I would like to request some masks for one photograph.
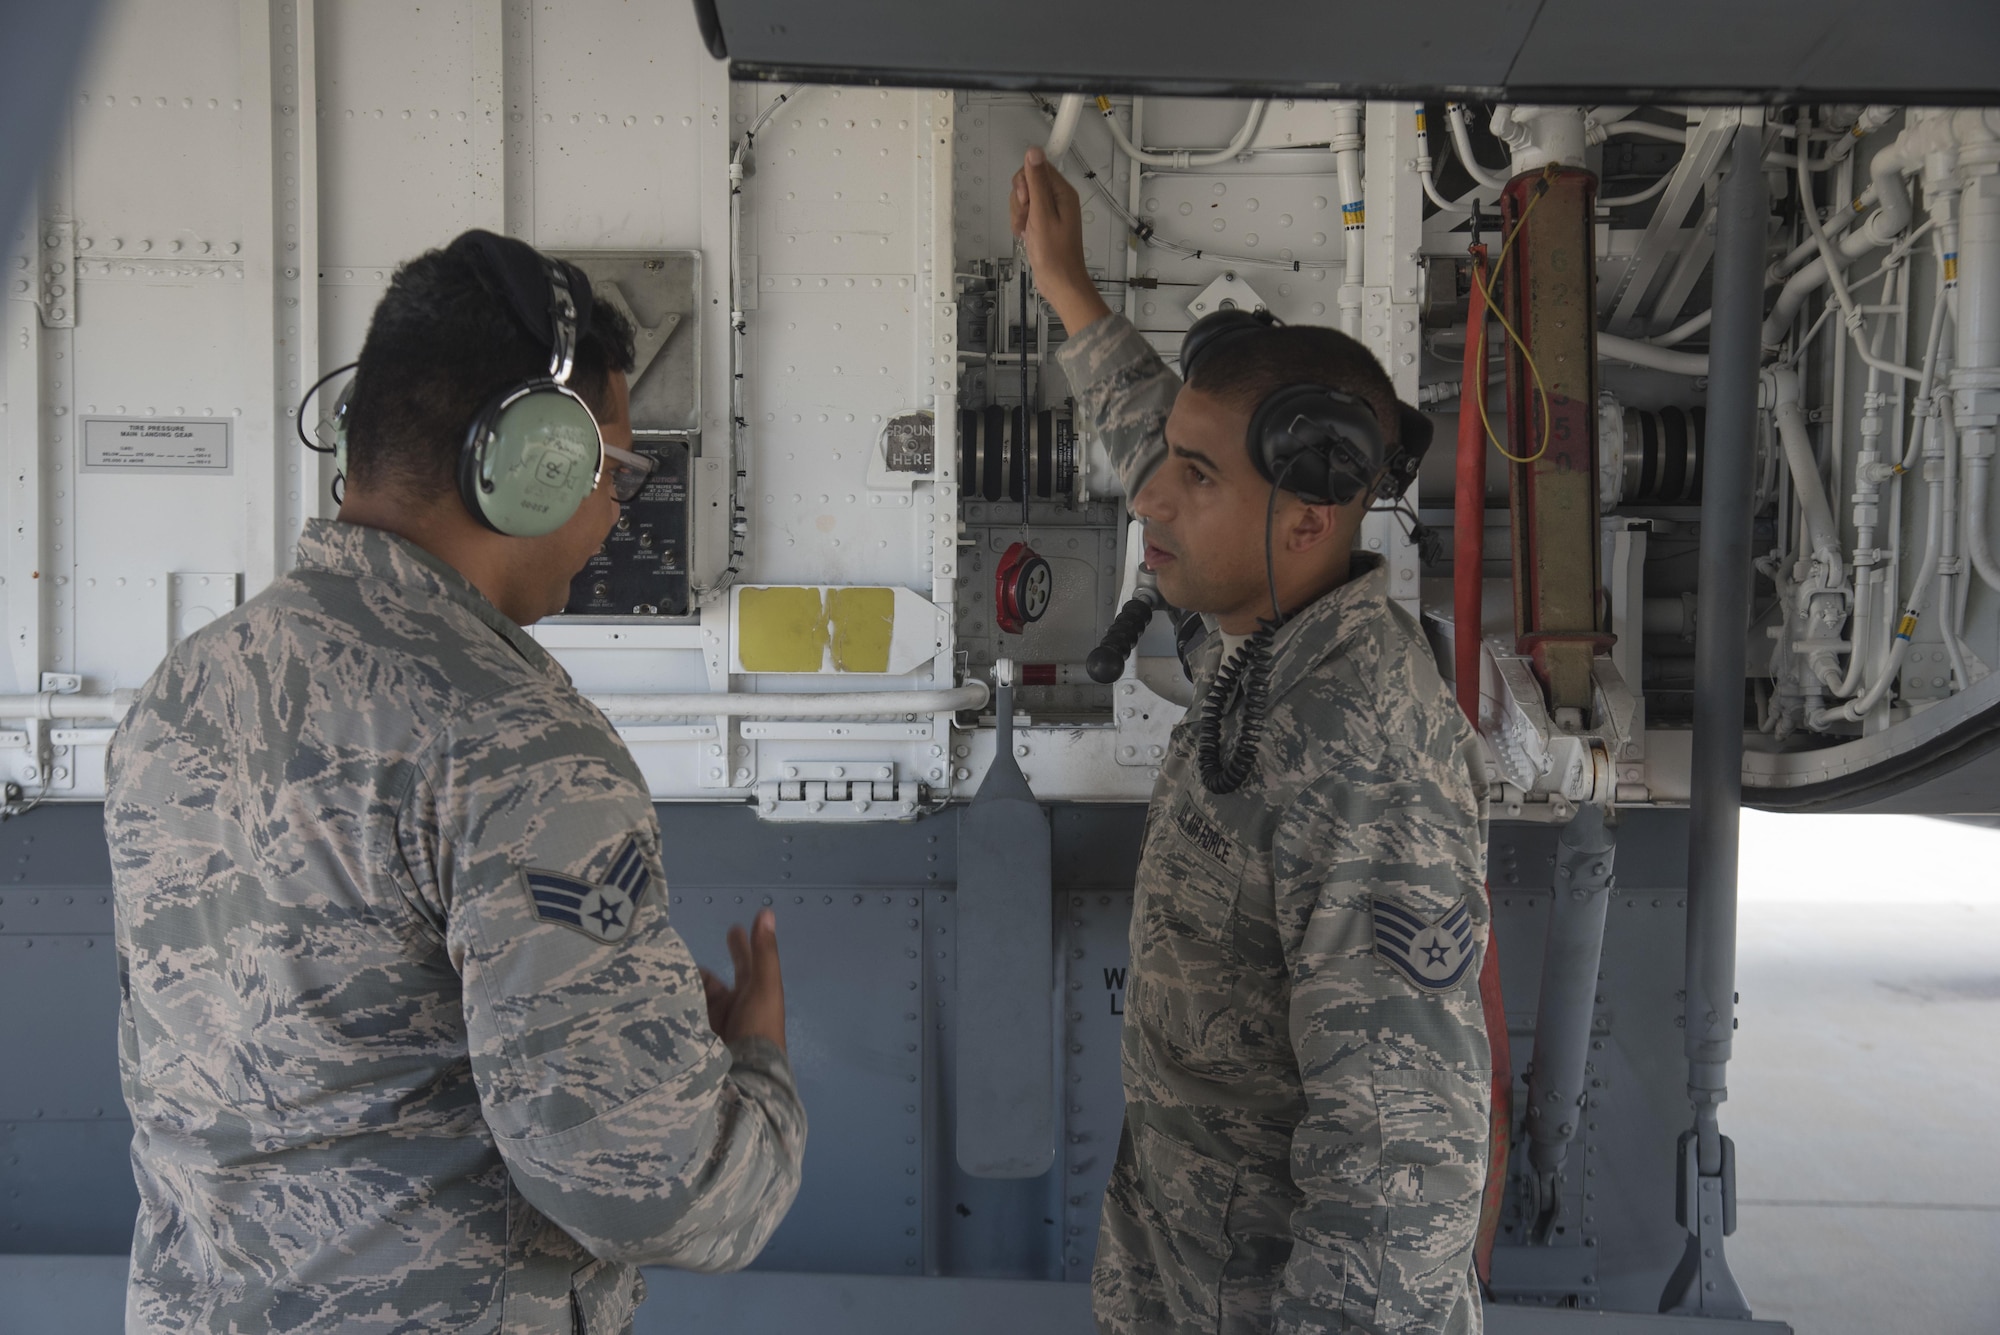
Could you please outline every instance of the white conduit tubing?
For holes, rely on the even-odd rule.
[[[1887,575],[1875,561],[1874,548],[1881,476],[1876,475],[1882,431],[1881,404],[1882,373],[1871,367],[1868,372],[1861,426],[1861,446],[1857,458],[1852,512],[1856,535],[1855,600],[1850,633],[1850,657],[1847,670],[1833,695],[1846,699],[1860,689],[1869,657],[1864,643],[1873,637],[1875,610],[1873,593]],[[1887,323],[1879,320],[1871,337],[1871,351],[1877,351]],[[1862,553],[1870,553],[1864,562]]]
[[[1434,181],[1434,165],[1430,147],[1427,112],[1420,103],[1415,111],[1418,150],[1417,169],[1426,197],[1442,212],[1453,214],[1470,214],[1471,205],[1445,199],[1437,190]]]
[[[1219,165],[1233,160],[1246,152],[1260,125],[1267,106],[1263,98],[1253,101],[1242,125],[1226,147],[1214,152],[1199,152],[1188,150],[1145,150],[1137,147],[1117,123],[1108,97],[1098,96],[1097,105],[1120,151],[1137,163],[1149,166],[1179,169],[1186,169]]]
[[[1946,647],[1957,690],[1964,690],[1973,683],[1968,671],[1967,654],[1957,632],[1955,613],[1962,567],[1958,557],[1958,525],[1959,493],[1958,443],[1947,412],[1939,411],[1938,429],[1944,440],[1942,515],[1939,573],[1939,630]]]
[[[1658,347],[1670,347],[1684,341],[1708,328],[1712,318],[1712,312],[1704,311],[1665,333],[1644,341]]]
[[[1874,621],[1877,615],[1874,594],[1888,577],[1874,548],[1884,470],[1878,468],[1882,459],[1882,373],[1871,366],[1868,370],[1868,389],[1862,398],[1862,447],[1854,460],[1854,628],[1847,637],[1852,647],[1848,656],[1848,670],[1833,695],[1843,700],[1862,687],[1862,677],[1874,656]],[[1877,320],[1868,350],[1879,353],[1883,335],[1888,329],[1887,320]],[[1890,283],[1910,281],[1909,270],[1903,270],[1900,279]]]
[[[1859,689],[1867,655],[1862,641],[1873,616],[1873,592],[1878,582],[1869,570],[1857,571],[1851,621],[1849,663],[1839,682],[1831,689],[1836,698],[1849,698]]]
[[[955,688],[933,690],[760,694],[734,692],[661,694],[591,694],[586,697],[609,717],[626,719],[735,718],[849,718],[917,715],[983,708],[990,698],[990,688],[975,679]],[[138,692],[126,690],[109,695],[66,694],[53,692],[25,695],[0,695],[0,720],[56,719],[118,721],[129,712]]]
[[[1139,313],[1139,290],[1132,280],[1139,276],[1140,243],[1128,224],[1124,247],[1124,315],[1136,324]],[[1142,209],[1143,182],[1142,174],[1135,165],[1128,170],[1127,215],[1135,220]],[[1143,140],[1144,98],[1135,94],[1130,105],[1131,134],[1134,139]],[[1108,186],[1104,192],[1109,198]]]
[[[1819,253],[1817,239],[1809,237],[1772,265],[1767,275],[1767,283],[1774,284],[1782,281]],[[1864,216],[1866,210],[1876,202],[1877,192],[1872,185],[1854,200],[1851,207],[1838,213],[1824,224],[1829,238],[1843,235],[1852,224]]]
[[[1796,496],[1804,515],[1807,542],[1813,566],[1817,567],[1822,588],[1842,583],[1844,564],[1835,517],[1825,492],[1801,400],[1800,378],[1795,369],[1784,367],[1764,372],[1764,383],[1771,400],[1774,422]],[[1831,651],[1814,651],[1807,666],[1828,690],[1838,691],[1845,677]],[[1832,617],[1825,625],[1828,633],[1837,633],[1844,613],[1834,614],[1821,603],[1814,615]],[[1828,594],[1814,594],[1815,601]]]
[[[31,720],[120,721],[129,711],[139,694],[134,690],[121,690],[108,695],[69,694],[54,692],[30,694],[0,695],[0,721],[13,722]]]
[[[1082,94],[1065,94],[1061,96],[1051,133],[1043,150],[1049,163],[1058,163],[1071,146],[1084,108],[1086,97]]]
[[[1811,204],[1811,194],[1805,166],[1801,164],[1798,169],[1802,195],[1806,202],[1803,214],[1817,241],[1821,242],[1822,258],[1826,263],[1825,275],[1843,318],[1843,322],[1861,359],[1870,367],[1901,378],[1916,381],[1923,381],[1928,373],[1885,360],[1869,350],[1862,337],[1863,316],[1855,305],[1837,264],[1833,263],[1834,250]]]
[[[1843,564],[1836,520],[1824,488],[1801,400],[1800,377],[1795,369],[1779,368],[1764,372],[1766,385],[1771,393],[1775,423],[1797,496],[1804,510],[1812,557],[1838,571]]]
[[[1995,560],[1988,527],[1993,454],[1993,433],[1984,431],[1983,453],[1973,453],[1973,432],[1966,432],[1961,445],[1966,466],[1965,489],[1965,532],[1967,552],[1979,577],[1993,590],[2000,593],[2000,563]]]
[[[947,712],[984,707],[991,695],[986,683],[975,680],[954,688],[935,690],[761,694],[735,692],[660,694],[593,694],[586,697],[610,718],[690,718],[723,716],[741,718],[828,718],[879,717]]]
[[[1451,139],[1464,169],[1477,184],[1493,189],[1505,189],[1507,178],[1485,169],[1474,159],[1465,118],[1469,113],[1463,104],[1451,103],[1446,106],[1446,120]]]
[[[1603,126],[1605,138],[1622,135],[1649,137],[1671,142],[1686,143],[1686,129],[1665,126],[1638,120],[1622,119]]]
[[[1361,334],[1366,231],[1362,171],[1361,103],[1357,101],[1336,101],[1332,106],[1334,129],[1331,146],[1335,154],[1343,228],[1343,262],[1342,283],[1337,295],[1340,330],[1357,339]]]
[[[1818,729],[1835,722],[1855,722],[1878,704],[1898,677],[1910,649],[1911,638],[1923,612],[1942,557],[1945,480],[1940,466],[1928,480],[1929,510],[1925,548],[1903,616],[1893,630],[1890,655],[1883,673],[1863,695],[1831,709],[1814,712],[1808,725]],[[1941,447],[1937,442],[1937,418],[1926,419],[1924,455],[1941,463]]]
[[[1966,547],[1978,576],[1996,591],[2000,591],[2000,562],[1996,562],[1990,541],[1989,518],[1992,464],[2000,438],[2000,424],[1992,420],[2000,406],[2000,182],[1990,171],[1982,171],[1966,182],[1958,206],[1956,360],[1951,376],[1955,410],[1967,417],[1960,445],[1966,465]],[[1977,154],[1985,160],[2000,155],[2000,146],[1985,142],[1961,145],[1961,163]]]
[[[1706,353],[1685,352],[1600,332],[1597,338],[1597,347],[1600,358],[1622,362],[1636,366],[1692,376],[1706,376],[1709,372],[1709,359]]]
[[[1852,320],[1852,304],[1837,273],[1838,268],[1872,249],[1890,244],[1909,224],[1913,215],[1910,197],[1900,175],[1905,164],[1901,137],[1873,157],[1869,167],[1879,205],[1859,228],[1841,239],[1837,251],[1813,204],[1810,177],[1803,162],[1797,168],[1805,218],[1820,256],[1789,277],[1763,327],[1762,340],[1766,348],[1779,346],[1804,300],[1821,285],[1830,282],[1845,314]],[[1885,362],[1879,369],[1914,380],[1909,369]],[[1869,355],[1864,347],[1860,353],[1866,361]]]
[[[1947,305],[1941,290],[1934,303],[1923,365],[1919,376],[1917,392],[1911,404],[1912,413],[1919,417],[1928,416],[1933,405],[1937,366],[1943,352]],[[1904,453],[1890,471],[1894,473],[1907,473],[1912,470],[1925,437],[1920,423],[1919,428],[1912,433]],[[1875,361],[1870,360],[1868,364],[1875,368]]]
[[[1638,192],[1623,196],[1600,198],[1596,201],[1597,205],[1604,207],[1621,207],[1646,201],[1662,193],[1673,179],[1674,173],[1670,171],[1661,176],[1654,184]]]

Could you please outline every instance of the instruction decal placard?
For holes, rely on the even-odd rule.
[[[222,474],[231,473],[230,422],[226,419],[96,418],[85,418],[83,471],[104,472],[174,472]]]

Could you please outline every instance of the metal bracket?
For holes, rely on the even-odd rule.
[[[1678,1140],[1679,1168],[1676,1209],[1678,1221],[1690,1232],[1683,1258],[1667,1284],[1659,1311],[1717,1317],[1747,1318],[1751,1311],[1727,1264],[1721,1240],[1736,1230],[1736,1190],[1733,1141],[1721,1136],[1721,1165],[1717,1174],[1701,1174],[1696,1149],[1697,1131],[1689,1130]]]
[[[1239,309],[1254,312],[1267,309],[1268,304],[1245,279],[1230,270],[1212,282],[1190,302],[1187,308],[1191,315],[1197,319],[1223,309]]]
[[[1550,716],[1529,657],[1513,652],[1503,638],[1489,638],[1484,647],[1495,666],[1499,689],[1495,718],[1480,720],[1494,747],[1504,780],[1525,793],[1545,793],[1571,804],[1610,803],[1615,799],[1616,764],[1630,755],[1638,709],[1637,699],[1610,657],[1598,656],[1592,663],[1593,709],[1587,729],[1563,730]]]

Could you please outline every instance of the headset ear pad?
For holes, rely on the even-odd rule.
[[[1264,477],[1314,504],[1346,504],[1369,488],[1382,468],[1384,449],[1380,428],[1372,410],[1359,398],[1322,386],[1306,384],[1283,387],[1266,398],[1253,415],[1247,436],[1253,462]]]
[[[595,487],[602,456],[601,434],[592,413],[576,393],[547,379],[516,388],[492,401],[473,423],[465,449],[461,451],[460,491],[469,509],[493,530],[515,537],[539,537],[556,530],[570,519]]]

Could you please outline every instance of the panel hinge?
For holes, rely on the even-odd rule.
[[[886,761],[843,762],[784,762],[776,768],[782,777],[761,782],[756,787],[759,816],[772,821],[849,822],[909,819],[917,814],[924,797],[923,787],[898,780],[894,764]]]

